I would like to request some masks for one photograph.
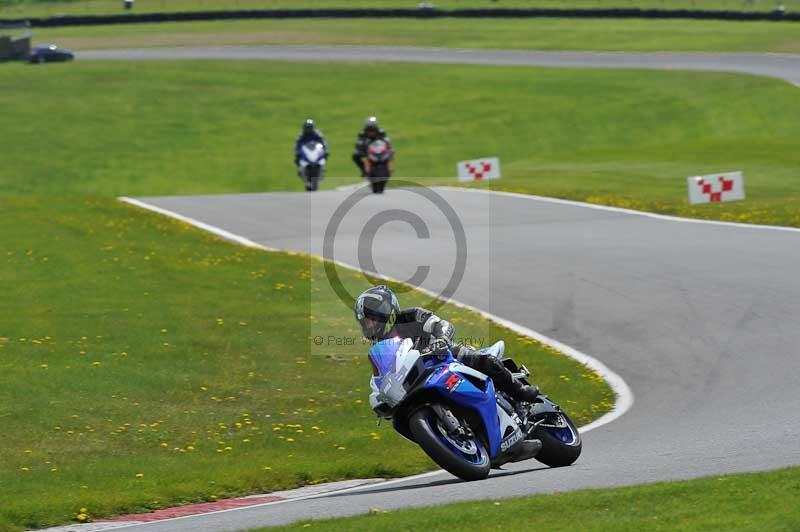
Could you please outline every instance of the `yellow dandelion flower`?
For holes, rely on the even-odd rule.
[[[144,474],[142,473],[136,473],[135,476],[135,478],[143,478],[144,476]]]

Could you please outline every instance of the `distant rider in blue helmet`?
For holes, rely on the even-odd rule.
[[[325,157],[328,158],[329,154],[327,144],[321,131],[315,128],[315,124],[313,119],[309,118],[303,122],[301,133],[296,138],[295,146],[294,165],[297,166],[301,155],[302,146],[308,142],[315,141],[322,143],[325,148]]]
[[[370,340],[377,341],[392,337],[409,338],[413,340],[416,349],[428,348],[435,352],[442,352],[450,349],[453,355],[460,362],[489,376],[497,389],[504,392],[517,401],[532,402],[539,394],[538,387],[526,385],[515,379],[511,373],[498,358],[478,351],[469,347],[453,343],[455,330],[452,324],[424,308],[416,307],[401,310],[395,295],[387,286],[379,285],[366,290],[355,300],[355,316],[362,328],[363,335]]]

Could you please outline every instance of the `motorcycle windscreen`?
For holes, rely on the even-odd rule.
[[[396,354],[402,343],[402,338],[395,337],[383,340],[377,343],[371,347],[368,354],[371,362],[377,374],[376,377],[382,377],[389,373],[393,373],[396,369]]]
[[[317,142],[310,142],[302,146],[303,153],[306,159],[310,162],[314,163],[318,162],[323,158],[324,154],[324,144]]]

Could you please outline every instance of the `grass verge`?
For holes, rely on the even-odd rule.
[[[79,50],[89,49],[166,46],[219,45],[390,45],[499,49],[605,51],[691,51],[800,53],[800,23],[742,22],[685,20],[605,19],[563,19],[445,19],[423,20],[397,19],[330,19],[235,21],[144,24],[42,29],[34,29],[34,41],[39,42],[56,42],[63,46]]]
[[[800,468],[791,468],[773,472],[745,474],[604,490],[590,490],[493,501],[471,502],[426,508],[385,512],[378,508],[369,515],[335,520],[303,522],[291,526],[269,530],[299,530],[395,531],[439,530],[444,523],[459,523],[459,528],[466,530],[534,530],[571,531],[577,529],[591,531],[638,531],[642,530],[675,531],[723,530],[730,531],[750,531],[755,530],[788,531],[800,529]]]
[[[397,149],[397,177],[452,184],[457,160],[492,155],[501,156],[504,177],[498,184],[504,189],[704,218],[800,226],[800,154],[795,145],[800,132],[800,90],[786,83],[752,76],[719,73],[424,65],[336,64],[295,64],[276,62],[212,62],[78,63],[41,68],[10,64],[0,72],[14,144],[21,147],[6,154],[0,176],[0,188],[28,194],[88,192],[105,196],[209,193],[302,189],[292,166],[292,142],[302,120],[311,114],[330,140],[332,157],[324,187],[353,182],[352,142],[364,116],[376,113],[392,135]],[[730,170],[744,171],[748,199],[741,202],[689,207],[685,177]],[[314,88],[307,88],[309,74],[314,78]]]

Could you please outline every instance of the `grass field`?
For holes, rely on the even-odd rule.
[[[779,2],[772,0],[505,0],[501,1],[483,0],[439,0],[434,3],[436,7],[444,9],[462,8],[529,8],[536,7],[559,8],[611,8],[615,7],[630,8],[735,10],[750,11],[770,11],[780,4],[790,11],[800,9],[800,0],[783,0]],[[420,3],[416,0],[135,0],[134,13],[160,12],[258,9],[345,8],[416,8]],[[0,17],[33,16],[50,16],[62,14],[105,14],[122,12],[122,1],[106,0],[77,0],[55,1],[27,0],[0,0]]]
[[[43,68],[9,65],[0,72],[0,85],[6,95],[9,123],[15,123],[14,142],[27,148],[6,153],[0,186],[29,194],[85,192],[107,196],[301,189],[290,160],[293,138],[306,115],[313,115],[329,138],[332,152],[326,187],[353,181],[354,168],[349,158],[355,133],[366,115],[378,114],[397,144],[397,176],[452,184],[456,160],[499,154],[505,177],[498,183],[505,189],[702,217],[800,226],[800,152],[795,148],[800,129],[800,91],[784,82],[734,74],[649,71],[577,70],[463,66],[347,64],[298,64],[261,62],[139,63],[79,63]],[[690,208],[686,199],[686,176],[733,170],[745,171],[747,201]],[[314,90],[304,91],[310,74],[314,77]]]
[[[338,520],[301,522],[292,526],[268,530],[344,530],[353,532],[439,530],[443,523],[456,524],[460,530],[488,530],[609,531],[706,531],[710,530],[790,532],[800,529],[800,468],[791,468],[767,473],[744,474],[606,490],[591,490],[494,501],[472,502],[428,508],[385,512],[377,507],[370,515]]]
[[[496,48],[548,50],[628,51],[744,51],[786,53],[800,53],[800,23],[700,21],[693,20],[535,19],[491,19],[487,20],[453,19],[421,20],[397,19],[372,20],[344,19],[311,19],[307,20],[271,20],[144,24],[41,29],[34,29],[34,42],[56,42],[63,46],[79,50],[86,49],[165,46],[218,45],[305,45],[324,44],[425,46],[467,48]]]

